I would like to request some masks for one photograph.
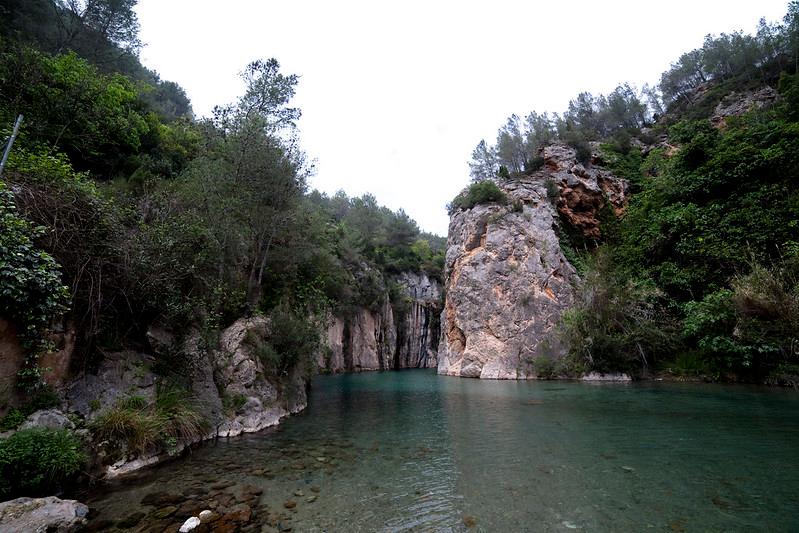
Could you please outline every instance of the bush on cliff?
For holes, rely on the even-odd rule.
[[[265,339],[252,330],[248,331],[245,341],[255,352],[266,369],[281,376],[287,375],[292,369],[297,368],[310,374],[312,370],[312,357],[320,349],[320,330],[317,324],[290,308],[284,303],[271,311],[269,333]]]
[[[470,209],[476,205],[487,203],[499,203],[503,204],[507,202],[507,196],[493,181],[487,180],[476,182],[471,184],[467,190],[456,196],[452,203],[452,207],[460,209]]]
[[[774,372],[785,374],[787,367],[782,363],[794,363],[799,357],[799,257],[791,257],[768,268],[755,263],[748,274],[736,276],[731,283],[731,289],[723,289],[709,294],[697,302],[688,302],[685,306],[686,315],[683,324],[684,335],[696,345],[700,355],[706,360],[711,362],[716,372],[731,372],[765,377]]]
[[[638,373],[657,363],[660,358],[675,351],[676,328],[663,306],[662,293],[651,284],[627,278],[614,267],[610,255],[600,248],[590,260],[589,267],[578,293],[575,305],[563,315],[562,330],[565,339],[570,348],[570,356],[584,368],[601,372],[621,371],[631,373]]]
[[[0,439],[0,500],[12,499],[21,496],[43,496],[57,491],[80,471],[86,462],[86,456],[78,439],[66,430],[53,430],[36,428],[19,431],[6,439]]]
[[[194,441],[200,438],[207,428],[207,423],[193,406],[185,391],[174,388],[160,389],[155,403],[148,403],[144,398],[133,396],[119,400],[111,407],[100,413],[90,424],[90,428],[97,442],[108,441],[112,447],[112,454],[133,453],[138,455],[163,450],[172,453],[176,445]]]

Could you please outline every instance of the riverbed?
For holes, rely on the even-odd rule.
[[[93,510],[91,525],[102,530],[175,531],[188,516],[210,508],[219,518],[215,526],[232,530],[313,532],[358,531],[499,531],[799,531],[799,394],[791,390],[736,386],[665,383],[607,383],[490,381],[439,376],[430,370],[315,377],[307,409],[270,430],[200,445],[190,453],[134,478],[96,487],[84,497]]]

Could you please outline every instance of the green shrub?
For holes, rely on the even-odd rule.
[[[748,274],[735,276],[731,283],[731,289],[722,289],[707,295],[700,301],[686,302],[683,331],[687,338],[696,344],[704,358],[718,370],[735,372],[742,375],[765,376],[783,363],[789,364],[799,356],[799,264],[794,257],[767,268],[759,264],[753,264]]]
[[[571,357],[578,361],[582,360],[588,369],[603,372],[635,372],[654,365],[660,357],[675,352],[675,326],[660,302],[661,293],[649,282],[627,278],[624,274],[616,270],[609,255],[600,248],[591,259],[584,280],[579,288],[574,306],[563,315],[561,325],[563,337],[569,347]]]
[[[43,331],[55,317],[66,310],[68,290],[62,283],[60,267],[53,257],[39,248],[34,241],[44,233],[44,228],[35,226],[19,215],[13,194],[6,186],[4,182],[0,181],[0,306],[4,316],[20,326],[23,344],[27,349],[25,365],[20,372],[19,384],[31,390],[40,384],[41,371],[37,363],[37,356],[43,348]]]
[[[486,180],[471,184],[467,190],[461,193],[453,200],[452,204],[455,208],[464,209],[470,209],[478,204],[491,203],[501,203],[503,204],[507,202],[507,195],[492,181]]]
[[[11,410],[0,420],[0,430],[6,430],[15,429],[31,414],[39,410],[47,409],[61,405],[61,401],[60,397],[51,386],[40,382],[31,388],[28,388],[28,395],[25,402],[19,407]]]
[[[11,409],[0,421],[0,431],[14,430],[22,424],[28,416],[18,409]]]
[[[524,171],[528,173],[531,173],[541,169],[545,165],[545,160],[543,156],[538,155],[529,159],[525,162],[525,166]]]
[[[239,411],[247,402],[247,396],[240,394],[236,394],[232,395],[228,395],[224,396],[223,401],[223,407],[226,412],[227,413],[232,415]]]
[[[546,379],[544,380],[555,379],[557,376],[557,370],[555,360],[547,355],[539,355],[533,362],[534,369],[536,374],[539,379]]]
[[[317,325],[292,310],[285,305],[281,305],[269,312],[271,321],[268,337],[264,338],[252,331],[248,332],[245,341],[252,347],[264,366],[269,370],[282,375],[286,375],[294,368],[299,368],[310,374],[312,358],[319,348],[320,344],[319,331]]]
[[[90,423],[90,428],[97,441],[109,440],[115,448],[139,455],[165,448],[171,452],[178,442],[191,442],[202,436],[208,424],[193,406],[185,391],[175,388],[160,389],[155,403],[148,403],[143,397],[133,396],[119,400],[115,405],[101,413]]]
[[[86,457],[77,438],[72,434],[64,430],[56,431],[38,428],[17,431],[7,439],[0,439],[0,499],[4,500],[22,496],[43,496],[55,491],[80,471],[86,461]]]
[[[701,355],[692,351],[686,351],[678,354],[673,361],[668,363],[665,367],[666,371],[675,376],[690,377],[697,377],[710,375],[713,372]]]
[[[558,199],[560,195],[560,188],[554,180],[548,179],[545,183],[547,197],[551,202],[555,203]]]

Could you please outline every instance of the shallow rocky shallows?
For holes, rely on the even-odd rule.
[[[96,487],[78,497],[91,507],[89,530],[176,531],[191,517],[207,511],[196,531],[649,531],[795,531],[799,522],[799,395],[792,391],[737,386],[661,383],[601,383],[486,381],[437,376],[433,371],[405,371],[316,378],[307,411],[284,421],[278,428],[204,444],[187,455],[136,476]]]

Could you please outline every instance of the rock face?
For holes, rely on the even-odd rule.
[[[750,91],[741,93],[733,92],[724,97],[715,108],[713,116],[711,118],[711,123],[718,128],[722,128],[726,126],[726,118],[732,116],[739,116],[749,111],[762,108],[772,104],[779,99],[779,94],[771,86],[765,86],[755,91]]]
[[[100,443],[96,456],[105,477],[115,478],[163,461],[196,442],[219,437],[231,437],[247,432],[255,432],[276,424],[284,417],[302,410],[307,404],[306,388],[309,377],[304,369],[294,368],[285,375],[276,376],[266,370],[258,354],[259,346],[269,336],[270,322],[262,316],[238,320],[222,332],[217,346],[207,350],[200,349],[199,334],[190,335],[178,348],[176,339],[167,331],[154,328],[147,334],[155,352],[164,353],[178,349],[191,383],[192,406],[207,423],[207,433],[192,441],[179,442],[172,450],[155,449],[143,455],[129,454],[123,450],[121,456],[117,449],[119,443]],[[106,354],[95,372],[86,372],[75,379],[66,390],[66,407],[90,420],[122,399],[136,395],[149,404],[155,401],[159,378],[153,371],[154,357],[130,351]],[[42,411],[40,418],[48,420],[53,417]]]
[[[24,363],[24,353],[16,331],[13,325],[4,319],[0,318],[0,405],[13,405],[16,401],[16,393],[15,386],[17,378],[17,373]],[[0,408],[0,415],[4,414]]]
[[[25,353],[15,325],[0,317],[0,417],[6,408],[24,402],[24,398],[20,397],[15,387],[18,372],[25,363]],[[44,382],[57,388],[61,387],[68,381],[70,364],[75,348],[76,332],[74,326],[70,325],[56,324],[48,339],[56,349],[52,352],[47,352],[40,355],[39,360],[40,367],[44,369],[42,376]]]
[[[317,364],[320,371],[333,373],[410,368],[433,368],[437,365],[438,329],[437,316],[440,312],[441,300],[441,284],[424,274],[404,272],[396,280],[405,293],[404,302],[395,308],[389,302],[388,294],[384,294],[384,303],[376,310],[360,308],[347,317],[335,316],[329,317],[326,338],[326,346],[317,356]]]
[[[65,389],[65,406],[69,411],[78,413],[88,419],[93,418],[99,411],[114,404],[117,399],[132,396],[139,396],[149,403],[155,400],[157,379],[151,368],[155,358],[138,352],[124,351],[108,353],[93,372],[89,371],[77,376]]]
[[[545,166],[533,175],[500,183],[510,202],[506,205],[479,204],[470,209],[454,211],[451,216],[445,266],[446,297],[439,348],[438,374],[497,379],[536,378],[536,360],[542,357],[549,359],[561,356],[564,351],[554,330],[562,314],[573,302],[573,285],[578,279],[575,270],[562,253],[558,233],[560,225],[558,214],[588,237],[599,236],[598,211],[609,203],[614,209],[623,210],[627,184],[604,169],[578,163],[573,149],[561,143],[544,149]]]
[[[427,275],[406,272],[401,275],[399,282],[407,291],[407,304],[401,316],[397,320],[397,346],[394,358],[393,368],[435,368],[437,364],[437,353],[440,333],[439,316],[441,310],[442,288],[438,280],[430,279]]]
[[[0,530],[9,533],[51,532],[64,533],[78,531],[87,523],[86,517],[89,511],[87,506],[74,500],[64,500],[54,497],[44,498],[20,498],[0,503]]]
[[[576,160],[574,148],[559,143],[544,147],[543,154],[545,162],[545,169],[531,176],[535,180],[547,180],[558,187],[557,210],[570,225],[580,229],[585,237],[595,239],[600,237],[600,228],[599,213],[608,203],[618,215],[623,211],[626,202],[627,190],[626,182],[617,178],[610,172],[600,167],[591,165],[586,166]]]
[[[281,418],[304,409],[307,404],[306,387],[307,376],[298,369],[294,369],[283,379],[277,379],[267,374],[258,355],[258,339],[263,339],[269,336],[269,321],[262,316],[248,319],[240,319],[224,331],[221,337],[220,348],[212,353],[214,373],[214,380],[222,398],[239,399],[240,405],[232,413],[228,413],[217,427],[215,432],[219,437],[235,436],[245,432],[255,432],[278,423]]]

